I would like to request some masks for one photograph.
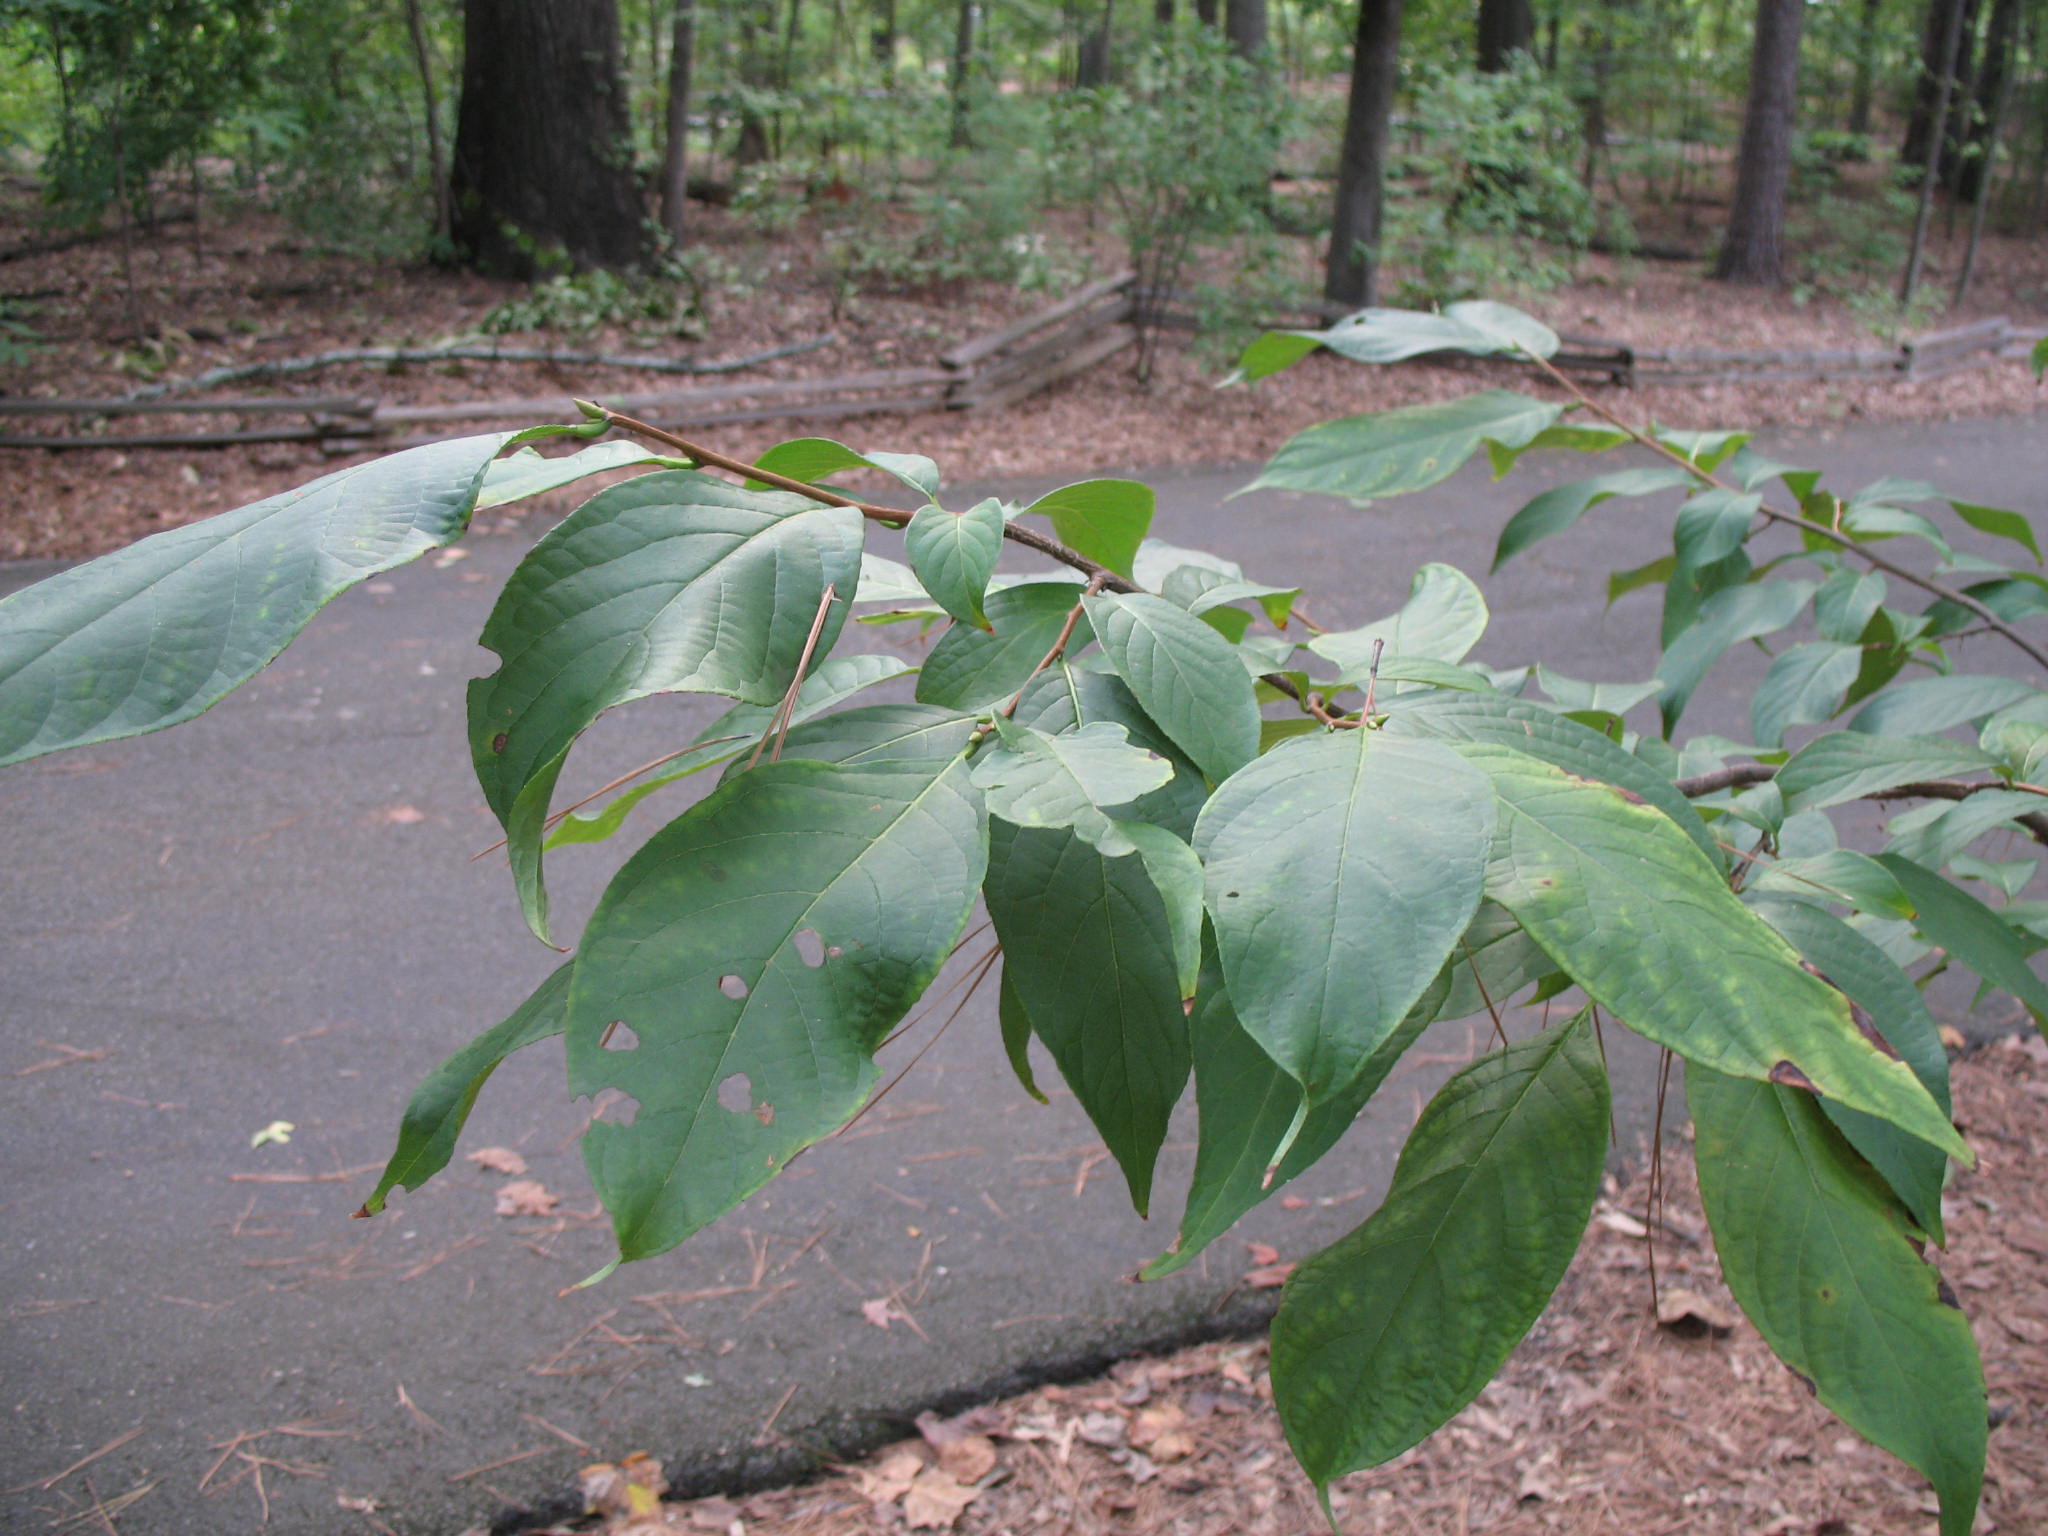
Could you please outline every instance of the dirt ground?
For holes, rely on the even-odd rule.
[[[1780,1365],[1732,1303],[1708,1241],[1687,1155],[1665,1158],[1663,1198],[1653,1209],[1647,1175],[1603,1191],[1584,1245],[1552,1305],[1491,1387],[1444,1430],[1389,1464],[1335,1484],[1332,1503],[1341,1530],[1356,1536],[1926,1536],[1935,1529],[1933,1498],[1913,1471],[1857,1438]],[[906,1440],[808,1486],[746,1496],[658,1504],[659,1467],[647,1459],[590,1466],[583,1483],[606,1536],[712,1531],[735,1536],[873,1536],[928,1529],[978,1536],[1298,1536],[1327,1528],[1278,1431],[1262,1342],[1238,1342],[1120,1363],[1106,1376],[906,1425]],[[2048,1195],[2037,1173],[2048,1147],[2048,1044],[2010,1037],[1954,1066],[1957,1118],[1981,1155],[1977,1170],[1958,1174],[1944,1203],[1952,1246],[1941,1263],[1969,1311],[1985,1363],[1993,1430],[1979,1532],[2023,1536],[2048,1530]],[[1278,1285],[1295,1256],[1240,1244],[1248,1285]],[[1654,1240],[1658,1283],[1653,1302],[1648,1247]]]
[[[1558,1532],[1639,1536],[1883,1536],[1934,1529],[1922,1482],[1818,1408],[1735,1313],[1717,1273],[1683,1158],[1671,1158],[1665,1209],[1649,1211],[1643,1179],[1606,1192],[1585,1248],[1551,1309],[1496,1383],[1449,1428],[1389,1466],[1342,1481],[1333,1502],[1346,1530],[1416,1536]],[[1312,1532],[1322,1520],[1278,1433],[1261,1343],[1205,1346],[925,1424],[892,1450],[803,1488],[661,1506],[653,1462],[592,1468],[585,1481],[609,1536],[695,1530],[774,1536],[925,1529],[1063,1536]],[[8,254],[37,235],[24,188],[0,188],[0,297],[25,305],[43,348],[0,371],[0,398],[107,398],[230,363],[295,358],[343,347],[437,344],[469,333],[516,285],[317,252],[269,216],[207,217],[40,255]],[[1547,386],[1503,365],[1363,369],[1322,356],[1254,389],[1215,390],[1222,360],[1174,344],[1149,392],[1137,390],[1118,360],[999,415],[932,413],[835,421],[815,429],[862,445],[932,453],[951,478],[1254,461],[1317,420],[1503,384],[1541,394]],[[1983,1164],[1955,1180],[1947,1272],[1966,1300],[1986,1359],[1996,1430],[1980,1532],[2048,1531],[2048,1189],[2030,1176],[2048,1150],[2048,1052],[2038,1039],[1996,1046],[1957,1066],[1956,1101]],[[808,268],[802,230],[766,254],[731,215],[706,210],[702,238],[755,277],[715,295],[704,337],[658,343],[669,354],[715,361],[832,337],[832,342],[740,376],[770,381],[930,363],[942,348],[1048,302],[983,285],[921,295],[835,294]],[[353,461],[301,444],[212,450],[0,450],[0,559],[84,556],[275,493]],[[1650,346],[1868,347],[1874,338],[1842,305],[1701,283],[1693,266],[1586,257],[1572,285],[1519,301],[1559,329]],[[1601,391],[1624,414],[1693,427],[2040,413],[2047,395],[2017,361],[1924,383],[1838,382]],[[472,361],[399,367],[353,365],[224,391],[425,402],[679,387],[683,379],[632,370]],[[2048,328],[2048,241],[1991,240],[1971,304],[1939,325],[2004,314],[2016,325]],[[716,429],[702,435],[737,457],[814,429],[793,421]],[[554,343],[596,351],[648,351],[648,338],[617,326]],[[1246,1285],[1277,1285],[1294,1255],[1245,1251]],[[5,417],[7,433],[79,431],[62,417]],[[1654,1231],[1667,1327],[1652,1307],[1645,1233]],[[1960,251],[1937,240],[1929,283],[1950,283]],[[172,419],[176,430],[238,425],[224,416]],[[135,416],[84,430],[141,430]]]
[[[0,294],[39,335],[43,349],[0,367],[0,398],[110,398],[232,364],[300,358],[347,347],[431,346],[474,334],[490,309],[524,289],[464,274],[321,253],[267,214],[215,214],[40,254],[8,255],[39,235],[29,188],[0,185]],[[1365,369],[1323,354],[1254,388],[1214,389],[1226,357],[1171,336],[1151,389],[1138,390],[1120,357],[1007,411],[758,423],[705,429],[712,447],[746,457],[785,437],[821,432],[868,446],[929,452],[951,480],[1261,460],[1303,427],[1335,416],[1456,395],[1496,383],[1544,394],[1547,384],[1507,365]],[[715,287],[702,339],[652,338],[615,325],[585,335],[519,334],[504,343],[723,361],[831,337],[829,344],[715,381],[784,380],[931,364],[943,348],[1050,302],[990,284],[955,283],[925,294],[845,293],[814,268],[817,244],[805,225],[771,243],[723,209],[699,212],[700,244],[747,280]],[[83,556],[280,491],[368,455],[330,456],[310,444],[270,444],[219,450],[0,450],[9,495],[0,504],[0,559]],[[1842,303],[1704,283],[1692,264],[1586,256],[1571,285],[1515,300],[1563,331],[1650,346],[1867,347],[1880,344]],[[2015,360],[1926,382],[1845,381],[1601,390],[1627,415],[1690,427],[2035,413],[2048,397]],[[339,366],[282,380],[252,380],[190,397],[346,397],[394,404],[674,389],[693,380],[636,370],[493,361]],[[1932,322],[1944,326],[2003,314],[2016,325],[2048,329],[2048,241],[1988,238],[1969,305]],[[250,423],[222,417],[0,417],[5,435],[230,430]],[[1107,237],[1074,226],[1063,231],[1097,274],[1119,265]],[[1927,286],[1944,291],[1960,259],[1959,243],[1935,240]],[[530,515],[561,515],[569,503],[558,498]]]

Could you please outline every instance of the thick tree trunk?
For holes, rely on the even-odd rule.
[[[1900,304],[1910,303],[1918,283],[1934,195],[1941,174],[1942,136],[1930,129],[1926,144],[1927,161],[1923,164],[1916,210],[1906,267],[1901,279]],[[1930,125],[1947,121],[1954,78],[1954,66],[1965,16],[1963,5],[1955,4],[1945,12],[1946,30],[1933,61],[1936,93],[1927,119]]]
[[[686,204],[688,176],[687,136],[694,49],[695,0],[674,0],[665,129],[665,152],[659,190],[663,227],[673,247],[680,250],[686,241]]]
[[[1728,229],[1714,272],[1716,279],[1744,284],[1777,285],[1784,281],[1783,225],[1790,174],[1800,39],[1806,0],[1757,0],[1757,17],[1748,96]]]
[[[969,86],[974,54],[976,18],[974,0],[958,0],[955,38],[950,70],[951,106],[950,142],[954,148],[966,148],[970,140],[969,115]]]
[[[1950,147],[1945,141],[1938,157],[1935,152],[1936,140],[1946,140],[1945,127],[1950,122],[1955,82],[1967,60],[1965,39],[1974,23],[1976,0],[1929,0],[1923,26],[1920,69],[1915,82],[1914,98],[1900,155],[1900,164],[1924,170],[1933,160],[1950,158]]]
[[[1535,33],[1535,18],[1530,0],[1480,0],[1477,29],[1477,66],[1481,72],[1497,73],[1506,70],[1512,57],[1516,52],[1533,52]]]
[[[1172,29],[1176,18],[1176,0],[1154,0],[1153,10],[1155,27],[1163,31]]]
[[[1974,110],[1968,113],[1961,151],[1956,157],[1952,187],[1961,200],[1976,203],[1982,197],[1992,150],[1993,122],[1999,116],[2007,82],[2012,73],[2021,9],[2020,0],[1994,0],[1974,94]]]
[[[1195,12],[1198,23],[1202,28],[1213,30],[1219,25],[1219,0],[1195,0]]]
[[[1225,0],[1224,15],[1224,29],[1231,51],[1248,62],[1256,61],[1265,51],[1268,39],[1268,16],[1266,0]]]
[[[1397,79],[1403,0],[1361,0],[1329,253],[1326,266],[1324,298],[1363,307],[1374,303],[1379,268],[1385,155]]]
[[[619,77],[619,42],[615,0],[465,0],[465,66],[451,177],[454,243],[469,262],[483,270],[524,277],[557,267],[621,267],[636,264],[644,254],[642,215],[628,157],[629,129]]]
[[[1107,84],[1109,79],[1114,18],[1114,0],[1104,0],[1098,27],[1082,38],[1077,47],[1074,83],[1078,88],[1093,88]]]

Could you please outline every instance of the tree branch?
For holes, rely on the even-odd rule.
[[[1936,799],[1960,802],[1985,791],[2018,787],[1998,781],[1970,781],[1949,779],[1911,782],[1861,795],[1860,799],[1880,802],[1897,799]],[[1678,793],[1690,799],[1737,787],[1751,786],[1772,781],[1780,770],[1770,765],[1748,762],[1673,781]],[[2048,813],[2032,812],[2013,818],[2038,842],[2048,846]]]

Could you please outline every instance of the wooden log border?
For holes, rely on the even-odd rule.
[[[1137,324],[1195,330],[1195,316],[1169,307],[1182,294],[1137,295],[1133,273],[1100,278],[1033,314],[943,350],[935,367],[908,367],[805,380],[746,381],[682,390],[607,395],[604,403],[667,427],[696,427],[769,420],[821,420],[942,408],[969,411],[1001,410],[1109,358],[1135,342]],[[234,428],[194,432],[0,436],[0,449],[196,449],[282,442],[312,442],[331,454],[401,448],[435,440],[431,427],[576,415],[568,396],[403,405],[344,397],[274,397],[195,400],[131,397],[106,399],[0,399],[0,417],[194,415],[238,418]],[[1608,338],[1566,334],[1552,363],[1565,371],[1621,385],[1702,385],[1846,378],[1919,382],[2027,354],[2042,333],[2018,329],[2001,316],[1916,337],[1895,348],[1640,348]],[[1328,320],[1321,305],[1270,323],[1276,328],[1313,327]],[[1414,361],[1469,366],[1498,361],[1439,352]]]

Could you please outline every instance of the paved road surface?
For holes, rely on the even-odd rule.
[[[879,1109],[707,1233],[590,1291],[556,1294],[606,1257],[553,1048],[514,1059],[487,1088],[464,1147],[514,1147],[560,1204],[551,1218],[493,1215],[499,1178],[465,1161],[373,1223],[345,1219],[371,1185],[411,1084],[450,1049],[512,1006],[553,963],[522,931],[500,863],[468,860],[495,835],[466,771],[461,683],[488,662],[471,639],[526,536],[500,533],[376,581],[339,602],[263,677],[192,726],[8,770],[0,779],[9,837],[0,873],[0,1122],[5,1128],[0,1525],[23,1531],[144,1488],[119,1528],[152,1536],[216,1536],[260,1527],[313,1536],[371,1530],[341,1499],[371,1499],[393,1529],[442,1535],[557,1495],[579,1463],[643,1448],[698,1468],[765,1470],[780,1445],[842,1431],[1256,1313],[1244,1237],[1299,1257],[1367,1215],[1416,1108],[1477,1039],[1464,1024],[1442,1029],[1368,1113],[1344,1150],[1170,1283],[1138,1287],[1124,1278],[1169,1239],[1191,1135],[1176,1135],[1153,1223],[1139,1223],[1074,1104],[1024,1101],[1000,1060],[992,1001],[978,997]],[[1314,612],[1328,625],[1363,623],[1396,607],[1417,562],[1440,558],[1479,574],[1513,496],[1469,470],[1433,493],[1363,512],[1300,497],[1222,498],[1245,473],[1163,477],[1160,534],[1234,554],[1258,577],[1310,579]],[[1612,504],[1491,583],[1497,627],[1480,654],[1498,665],[1538,654],[1571,676],[1633,680],[1652,660],[1653,602],[1639,597],[1599,614],[1602,574],[1665,548],[1662,519]],[[1982,501],[2041,511],[2048,444],[2035,421],[1809,435],[1769,445],[1852,475],[1922,475]],[[573,764],[571,791],[686,740],[718,706],[671,698],[605,720]],[[563,930],[596,899],[602,854],[553,861]],[[1715,682],[1694,705],[1700,724],[1742,730],[1735,687]],[[1646,1101],[1640,1055],[1625,1067],[1630,1128]],[[908,1315],[884,1330],[862,1313],[881,1299]],[[288,1145],[250,1143],[275,1120],[296,1125]],[[42,573],[0,569],[0,590]],[[80,1472],[51,1476],[116,1440]]]

